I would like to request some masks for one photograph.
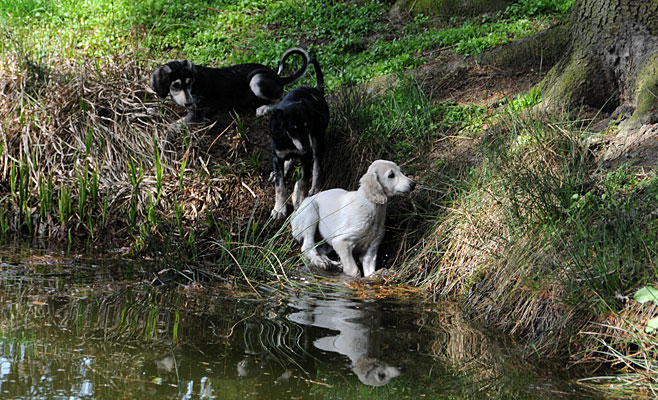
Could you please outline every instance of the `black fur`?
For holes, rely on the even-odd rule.
[[[241,64],[220,68],[213,68],[195,65],[188,61],[172,61],[159,67],[152,73],[150,81],[151,87],[159,97],[164,98],[171,94],[177,104],[188,108],[187,122],[199,122],[220,110],[225,110],[257,107],[267,105],[275,105],[282,97],[284,87],[300,78],[307,70],[310,60],[308,55],[303,49],[293,48],[285,52],[279,64],[279,74],[283,69],[287,58],[295,53],[303,57],[303,65],[294,75],[287,77],[282,77],[275,71],[261,64],[251,63]],[[259,109],[259,116],[268,113],[269,107]]]
[[[270,126],[270,133],[273,156],[273,170],[272,179],[275,185],[276,193],[275,207],[272,212],[272,216],[278,219],[284,218],[287,213],[285,204],[286,194],[284,181],[290,161],[296,158],[301,161],[301,179],[296,183],[293,195],[293,202],[295,209],[306,196],[315,194],[319,191],[322,178],[321,159],[325,141],[325,133],[329,120],[329,108],[324,96],[324,83],[323,74],[317,61],[314,57],[311,61],[315,70],[317,83],[315,88],[304,86],[295,89],[288,93],[271,113]]]

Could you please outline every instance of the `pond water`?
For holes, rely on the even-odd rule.
[[[517,398],[522,399],[589,399],[591,394],[561,372],[524,362],[517,345],[469,325],[456,306],[446,303],[431,303],[407,296],[383,296],[381,289],[353,290],[340,283],[307,284],[310,290],[256,288],[259,293],[207,284],[160,283],[136,264],[68,262],[47,257],[35,257],[16,262],[0,262],[0,399],[431,399]]]

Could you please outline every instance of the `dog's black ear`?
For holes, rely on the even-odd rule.
[[[172,70],[168,65],[163,65],[155,70],[151,75],[150,82],[151,87],[156,93],[160,98],[165,98],[169,93],[170,81],[170,77]]]
[[[187,68],[190,72],[190,73],[194,74],[194,67],[193,63],[188,60],[184,60],[182,63],[184,64],[185,68]]]
[[[388,200],[388,197],[385,192],[383,187],[379,181],[376,172],[368,172],[361,178],[360,183],[361,188],[363,188],[364,192],[366,198],[371,201],[378,204],[386,204]]]

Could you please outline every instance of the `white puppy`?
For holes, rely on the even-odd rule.
[[[414,189],[415,183],[403,174],[394,162],[383,160],[377,160],[370,165],[366,174],[361,178],[359,190],[349,192],[342,189],[331,189],[306,198],[292,216],[292,233],[296,240],[302,243],[302,250],[311,264],[325,269],[332,265],[336,264],[324,255],[318,253],[317,247],[324,240],[338,254],[344,273],[351,276],[358,276],[360,272],[352,253],[359,253],[365,277],[375,272],[377,251],[384,234],[384,223],[386,215],[386,205],[390,197],[403,193],[408,193]]]

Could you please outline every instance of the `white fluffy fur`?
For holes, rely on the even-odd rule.
[[[351,276],[359,276],[359,270],[353,254],[358,252],[363,268],[364,276],[368,276],[375,272],[377,251],[384,234],[384,223],[386,215],[386,205],[390,197],[413,190],[415,183],[403,174],[394,162],[383,160],[377,160],[371,164],[366,173],[360,180],[359,190],[349,192],[342,189],[331,189],[306,198],[292,216],[292,233],[296,240],[302,243],[302,249],[310,263],[318,267],[327,268],[335,263],[317,251],[318,243],[316,239],[326,241],[339,256],[344,273]]]

